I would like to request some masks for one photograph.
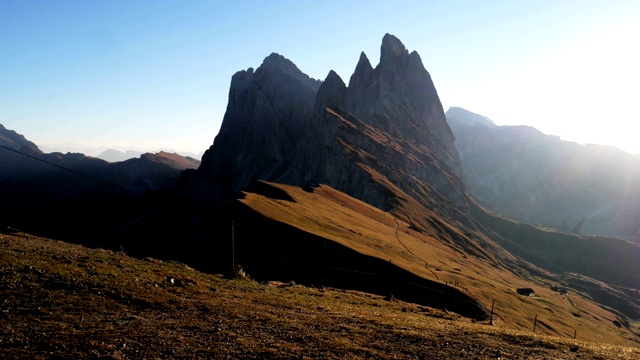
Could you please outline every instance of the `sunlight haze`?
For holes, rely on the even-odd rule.
[[[316,79],[324,79],[333,68],[347,84],[363,50],[374,66],[378,63],[380,43],[385,32],[397,36],[410,51],[417,51],[432,77],[445,110],[454,105],[487,116],[499,125],[529,125],[568,141],[611,145],[633,153],[640,153],[635,131],[640,118],[636,103],[640,95],[640,49],[636,43],[640,28],[640,1],[326,1],[322,2],[302,1],[256,2],[246,1],[32,1],[0,0],[0,124],[25,136],[46,151],[77,151],[93,155],[105,148],[150,150],[165,149],[199,154],[212,144],[224,116],[231,77],[237,71],[258,67],[267,55],[275,51],[295,63],[301,71]]]

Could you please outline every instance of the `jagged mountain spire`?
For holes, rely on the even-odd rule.
[[[265,180],[303,186],[309,181],[325,183],[371,204],[390,210],[398,203],[385,195],[384,185],[374,178],[373,172],[385,177],[402,191],[412,195],[441,197],[459,205],[464,203],[463,186],[458,173],[459,164],[450,129],[446,123],[443,110],[434,86],[417,53],[409,53],[399,39],[388,34],[382,39],[380,64],[374,69],[363,52],[347,87],[337,73],[330,71],[323,83],[308,77],[289,60],[278,54],[270,54],[257,69],[238,72],[232,80],[228,106],[220,132],[211,148],[205,154],[199,172],[205,188],[213,189],[210,198],[213,204],[221,204],[232,192],[239,191],[255,180]],[[401,174],[413,174],[411,179]],[[438,202],[424,198],[430,204]]]
[[[380,66],[390,68],[394,67],[403,68],[407,66],[407,60],[409,55],[408,51],[399,39],[392,35],[387,33],[383,38],[381,48]]]
[[[355,71],[350,81],[346,96],[345,106],[349,111],[365,121],[398,135],[409,136],[420,142],[428,144],[447,165],[457,171],[460,167],[454,143],[454,137],[446,122],[445,113],[430,75],[424,67],[417,52],[409,53],[401,41],[392,35],[386,34],[382,40],[380,62],[376,68],[372,69],[366,56],[362,54]]]
[[[342,107],[344,104],[347,87],[341,78],[335,71],[331,70],[328,74],[325,80],[319,89],[316,97],[314,109],[315,109],[315,113],[321,112],[326,107],[333,107],[335,106]]]

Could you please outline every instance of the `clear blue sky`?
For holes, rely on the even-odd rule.
[[[258,66],[272,51],[284,55],[311,77],[323,79],[332,68],[347,82],[363,50],[375,66],[378,61],[380,43],[385,32],[397,36],[410,51],[417,50],[432,76],[444,107],[457,106],[485,115],[499,124],[527,124],[566,140],[614,145],[634,153],[640,152],[638,137],[640,82],[640,1],[483,0],[471,1],[211,1],[132,1],[0,0],[0,124],[22,134],[46,150],[75,150],[95,155],[101,146],[150,150],[161,148],[198,153],[208,148],[219,130],[226,106],[230,77],[237,71]]]

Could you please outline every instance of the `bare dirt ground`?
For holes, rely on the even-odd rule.
[[[119,252],[97,250],[22,234],[12,235],[0,234],[0,358],[13,359],[66,358],[137,359],[182,358],[227,359],[311,358],[330,359],[640,359],[640,349],[555,338],[508,330],[486,324],[474,323],[457,315],[402,302],[386,301],[381,297],[352,291],[313,288],[281,283],[259,283],[245,278],[225,279],[220,276],[203,274],[182,264],[151,259],[137,260]]]

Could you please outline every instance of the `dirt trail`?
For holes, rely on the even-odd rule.
[[[399,223],[397,219],[398,218],[394,218],[396,225],[395,232],[395,236],[398,242],[405,248],[407,252],[424,263],[426,268],[432,273],[437,280],[440,280],[438,276],[434,271],[429,268],[428,262],[416,255],[400,240],[398,231],[399,229]]]

